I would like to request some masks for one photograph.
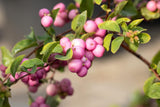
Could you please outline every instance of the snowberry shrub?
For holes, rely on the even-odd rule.
[[[28,88],[29,92],[29,97],[30,101],[29,106],[32,107],[57,107],[61,100],[69,96],[73,95],[74,91],[70,79],[65,78],[60,81],[55,79],[55,73],[60,72],[65,72],[66,68],[75,76],[82,77],[86,77],[92,66],[93,60],[96,58],[103,57],[104,53],[110,51],[114,54],[118,51],[120,47],[121,47],[135,56],[147,65],[152,74],[150,78],[148,78],[144,85],[144,93],[143,97],[139,97],[139,101],[144,101],[144,98],[148,98],[157,100],[157,104],[160,105],[159,101],[160,97],[160,74],[160,51],[154,56],[151,62],[148,61],[142,56],[137,53],[138,48],[141,44],[145,44],[149,42],[151,38],[144,28],[140,27],[139,24],[144,20],[150,21],[151,20],[158,19],[160,16],[160,0],[152,0],[148,1],[144,0],[112,0],[75,0],[75,3],[72,3],[67,6],[61,2],[53,6],[52,10],[45,8],[40,9],[38,13],[40,17],[39,21],[44,29],[45,35],[43,35],[43,38],[35,34],[33,28],[29,35],[25,39],[18,42],[13,46],[11,52],[3,46],[1,47],[2,57],[2,63],[0,67],[2,78],[0,78],[0,107],[10,107],[8,99],[11,95],[12,90],[11,86],[15,84],[21,80]],[[45,97],[41,96],[37,97],[34,101],[30,93],[36,93],[42,84],[48,84],[45,91],[46,95]],[[69,22],[71,22],[71,26],[68,30],[64,31],[60,34],[56,34],[54,27],[62,27]],[[23,55],[19,53],[25,50],[34,47],[33,51]],[[98,5],[102,10],[95,14],[94,12],[95,8],[95,5]],[[138,102],[136,106],[145,106],[143,102]],[[153,103],[153,101],[147,100],[148,102]],[[93,13],[97,16],[93,18]],[[33,56],[31,55],[36,54]]]

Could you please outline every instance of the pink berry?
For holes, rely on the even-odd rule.
[[[48,16],[44,16],[43,18],[42,16],[41,23],[44,27],[50,27],[52,25],[53,21],[52,17]]]
[[[54,23],[54,26],[59,27],[63,27],[65,24],[65,20],[59,16],[56,16]]]
[[[69,93],[67,94],[71,96],[72,94],[73,96],[74,89],[71,87],[70,86],[67,93]]]
[[[71,21],[78,13],[78,10],[76,9],[71,9],[73,10],[69,11],[68,17]]]
[[[87,33],[96,32],[97,28],[97,27],[96,23],[92,20],[88,20],[88,22],[87,20],[84,26],[84,29]]]
[[[156,6],[156,2],[154,1],[149,1],[146,6],[148,10],[154,12],[155,11],[157,7]]]
[[[95,41],[91,38],[88,38],[86,41],[86,48],[87,50],[91,50],[95,49],[96,45],[97,45]]]
[[[66,42],[70,42],[69,38],[65,37],[64,37],[60,39],[60,44],[62,47],[65,46]]]
[[[44,104],[45,103],[45,99],[41,96],[38,96],[35,101],[37,104]]]
[[[20,73],[20,77],[23,77],[21,80],[22,82],[24,82],[24,83],[28,83],[28,80],[29,80],[29,76],[28,76],[28,73],[25,72],[22,72]],[[24,75],[25,77],[23,77]],[[27,75],[27,76],[26,76]]]
[[[87,59],[83,64],[88,70],[91,66],[91,61]]]
[[[68,86],[71,86],[71,81],[69,79],[65,78],[61,80],[60,84],[64,84]]]
[[[39,14],[39,15],[41,18],[45,15],[47,15],[51,12],[48,10],[49,9],[44,8],[40,9]]]
[[[77,8],[80,8],[80,5],[77,1],[75,4]]]
[[[57,93],[57,87],[53,84],[49,84],[46,89],[46,91],[47,95],[52,96],[56,95]]]
[[[82,67],[82,61],[79,59],[73,59],[69,62],[68,66],[69,70],[74,73],[79,71]]]
[[[95,32],[94,36],[98,36],[103,38],[105,36],[106,32],[106,30],[102,29],[97,29],[96,34]]]
[[[160,1],[158,1],[156,5],[157,5],[157,9],[160,9]]]
[[[86,76],[88,71],[86,67],[82,67],[80,71],[78,72],[77,73],[78,76],[82,77]]]
[[[36,75],[39,80],[43,78],[43,75],[44,69],[41,69],[36,71]]]
[[[30,86],[35,86],[39,84],[39,80],[38,79],[34,80],[29,79],[28,84]]]
[[[8,68],[2,64],[0,65],[0,69],[2,72],[6,72],[4,71]]]
[[[49,105],[45,104],[40,104],[39,107],[51,107]]]
[[[39,105],[35,102],[34,102],[29,106],[32,107],[39,107]]]
[[[91,62],[94,58],[94,56],[92,52],[91,51],[87,51],[86,49],[85,53],[85,57],[89,59]]]
[[[85,53],[84,48],[80,47],[74,47],[72,48],[73,52],[73,58],[75,59],[79,59],[83,57]]]
[[[37,92],[38,88],[37,86],[29,86],[28,88],[30,92],[34,93]]]
[[[98,57],[102,57],[105,51],[105,48],[101,45],[97,45],[95,49],[92,51],[95,56]]]
[[[31,81],[32,80],[36,80],[37,78],[37,77],[36,73],[32,74],[30,76]]]
[[[72,47],[81,47],[85,49],[85,43],[83,39],[75,39],[73,40],[72,41]]]
[[[62,19],[66,20],[68,17],[68,16],[66,11],[62,12],[58,12],[58,17],[59,15]]]
[[[62,12],[66,10],[66,7],[64,3],[61,2],[57,4],[52,8],[54,9],[58,9],[59,7],[59,12]]]
[[[95,24],[96,22],[97,26],[101,23],[103,23],[103,20],[99,17],[95,19]]]
[[[97,44],[102,45],[103,45],[103,39],[100,37],[95,37],[94,40],[94,42],[95,40]]]

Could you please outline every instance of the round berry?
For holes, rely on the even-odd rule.
[[[62,12],[66,10],[66,7],[64,3],[61,2],[57,4],[52,8],[54,9],[58,9],[59,7],[59,12]]]
[[[148,10],[154,12],[156,9],[157,8],[156,3],[155,1],[149,1],[146,6]]]
[[[38,96],[35,101],[37,104],[44,104],[45,103],[45,99],[41,96]]]
[[[95,19],[95,23],[98,25],[101,23],[103,23],[103,20],[99,17]]]
[[[88,38],[86,41],[86,49],[91,50],[95,49],[96,45],[97,45],[95,41],[91,38]]]
[[[34,93],[37,92],[38,88],[37,86],[29,86],[28,88],[30,92]]]
[[[46,91],[47,95],[52,96],[56,95],[57,93],[57,89],[56,85],[52,84],[49,84],[46,89]]]
[[[71,21],[78,13],[78,10],[76,9],[71,9],[73,10],[69,11],[68,17]]]
[[[41,23],[44,27],[50,27],[52,25],[53,21],[52,17],[48,16],[44,16],[43,18],[42,16]]]
[[[30,86],[35,86],[39,84],[39,80],[37,79],[35,80],[29,79],[28,84]]]
[[[78,72],[77,73],[78,76],[83,77],[87,75],[88,69],[86,67],[82,67],[80,71]]]
[[[72,41],[72,47],[81,47],[85,49],[85,41],[82,39],[75,39],[73,40]]]
[[[59,16],[56,16],[54,23],[54,26],[59,27],[63,27],[65,24],[65,20]]]
[[[84,25],[84,29],[87,33],[96,32],[97,28],[97,27],[96,23],[92,20],[90,20],[86,21],[86,23]]]
[[[39,10],[39,15],[41,18],[45,15],[47,15],[51,12],[47,9],[45,8],[43,8]]]
[[[106,32],[106,30],[102,29],[97,29],[96,34],[95,32],[94,36],[102,37],[103,38],[105,36]]]
[[[73,59],[69,62],[68,66],[69,70],[74,73],[79,71],[81,69],[82,65],[82,61],[79,59]]]
[[[92,51],[95,56],[98,57],[102,57],[105,51],[105,48],[101,45],[97,45],[95,49]]]
[[[22,72],[20,73],[20,77],[23,77],[21,80],[22,82],[24,82],[24,83],[28,83],[28,80],[29,80],[29,76],[28,76],[28,73],[25,72]],[[27,75],[27,76],[26,76]],[[24,76],[24,77],[23,76]]]
[[[83,64],[88,70],[91,66],[91,61],[87,59]]]
[[[58,12],[58,17],[59,15],[62,19],[66,20],[68,17],[68,16],[66,11],[62,12]]]
[[[159,9],[160,11],[160,1],[158,1],[156,5],[157,5],[157,9]]]
[[[71,56],[75,59],[79,59],[83,57],[85,53],[85,52],[84,48],[80,47],[74,47],[72,48],[73,52],[73,56]]]
[[[85,54],[86,58],[88,58],[91,62],[94,58],[94,56],[92,52],[91,51],[87,51],[86,49]]]
[[[103,39],[100,37],[96,37],[95,36],[94,41],[96,41],[97,44],[102,45],[103,43]]]
[[[71,86],[70,88],[69,86],[67,94],[71,96],[72,95],[73,95],[74,90]]]
[[[29,106],[32,107],[39,107],[39,105],[35,102],[34,102]]]

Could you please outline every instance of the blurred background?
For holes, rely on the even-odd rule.
[[[145,80],[149,77],[150,73],[146,65],[138,59],[123,49],[120,49],[115,55],[106,52],[104,58],[98,58],[94,60],[92,66],[89,71],[87,77],[81,78],[74,74],[69,72],[67,68],[65,73],[56,73],[55,79],[60,80],[65,77],[70,79],[74,88],[74,95],[63,100],[59,107],[108,107],[113,104],[116,104],[122,106],[126,104],[130,100],[131,96],[135,91],[139,90],[143,92],[143,87]],[[44,34],[44,30],[40,25],[40,19],[38,13],[40,8],[48,8],[50,11],[57,2],[64,2],[67,6],[70,2],[74,2],[71,0],[0,0],[0,46],[4,46],[11,49],[14,44],[20,40],[24,38],[24,36],[30,33],[30,27],[33,27],[36,35],[40,35]],[[141,45],[138,52],[148,60],[150,61],[154,55],[160,48],[160,35],[159,31],[160,27],[160,20],[154,20],[156,21],[148,22],[144,21],[141,26],[147,29],[152,38],[150,42],[145,45]],[[12,98],[10,98],[10,102],[13,107],[28,107],[28,97],[26,93],[27,91],[27,86],[20,82],[12,87]],[[40,87],[38,93],[32,96],[36,97],[40,95],[45,96],[45,87],[47,84]],[[61,33],[71,25],[67,25],[62,28],[56,28],[56,32],[57,34]],[[94,11],[98,11],[97,7]]]

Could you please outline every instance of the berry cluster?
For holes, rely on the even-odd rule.
[[[78,14],[78,10],[77,9],[73,9],[69,11],[67,10],[65,4],[60,2],[61,3],[56,4],[53,8],[53,10],[58,9],[59,9],[59,10],[55,19],[53,23],[53,19],[52,18],[50,15],[50,11],[47,9],[46,8],[40,9],[39,14],[39,15],[41,18],[41,24],[45,27],[49,27],[53,24],[54,24],[54,26],[58,27],[62,27],[68,22],[71,20]]]
[[[48,85],[46,89],[46,91],[47,95],[52,96],[59,95],[63,100],[68,94],[69,96],[73,95],[73,91],[74,91],[72,87],[71,88],[71,83],[69,79],[66,78],[62,79],[59,83],[59,81],[54,82],[56,83],[50,84]]]
[[[50,106],[46,104],[46,100],[41,96],[38,96],[34,102],[31,102],[33,103],[29,106],[32,107],[50,107]]]
[[[66,37],[61,38],[60,41],[60,45],[62,46],[63,50],[63,51],[65,54],[70,47],[73,51],[73,55],[71,60],[69,61],[68,66],[69,70],[74,73],[77,73],[78,76],[83,77],[86,75],[87,75],[88,69],[91,67],[92,61],[94,58],[94,56],[98,57],[102,57],[104,53],[105,50],[103,46],[103,39],[106,33],[106,30],[100,29],[98,28],[98,24],[102,23],[104,21],[100,18],[96,18],[95,21],[89,20],[86,22],[84,26],[84,30],[89,33],[94,32],[95,32],[94,36],[86,39],[86,41],[83,40],[78,38],[74,39],[71,41]]]
[[[160,1],[158,0],[154,1],[156,0],[151,0],[147,3],[146,7],[148,10],[153,12],[157,10],[157,9],[160,10]]]

